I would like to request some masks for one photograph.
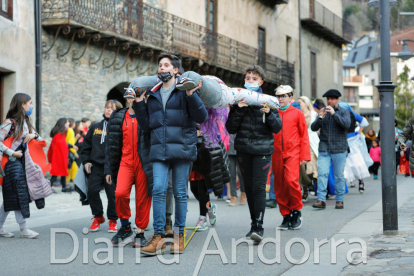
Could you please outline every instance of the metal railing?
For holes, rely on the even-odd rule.
[[[314,0],[301,0],[301,19],[311,19],[315,21],[321,25],[327,28],[337,35],[342,37],[349,41],[353,40],[354,33],[353,26],[334,13],[318,2]]]
[[[43,21],[50,25],[77,24],[88,26],[99,30],[112,32],[118,35],[130,37],[139,41],[144,45],[150,46],[204,60],[213,65],[236,71],[242,71],[248,64],[259,64],[266,70],[267,78],[271,81],[281,84],[289,84],[294,87],[295,81],[294,64],[290,63],[270,54],[259,54],[259,50],[223,35],[212,32],[203,26],[194,23],[135,0],[42,0],[43,6],[42,17]]]

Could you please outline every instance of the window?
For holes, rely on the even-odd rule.
[[[371,85],[374,86],[375,86],[375,79],[371,79]]]
[[[213,32],[217,32],[217,1],[219,0],[206,0],[206,25],[207,29]]]
[[[367,51],[365,59],[366,57],[366,59],[369,58],[371,52],[372,46],[370,46]]]
[[[366,86],[370,86],[371,85],[369,77],[369,75],[365,75],[365,84]]]
[[[266,60],[265,62],[266,54],[266,32],[264,28],[260,27],[259,26],[258,33],[258,40],[259,58],[259,65],[263,67],[264,69],[266,66]]]
[[[375,71],[375,68],[374,63],[371,63],[371,71]]]
[[[316,54],[315,52],[311,52],[311,72],[311,96],[313,99],[317,98],[317,75],[316,58]]]
[[[350,69],[343,69],[343,81],[346,82],[350,82]]]
[[[357,56],[357,52],[356,51],[353,55],[352,59],[352,63],[356,63],[355,62]]]
[[[357,98],[356,99],[356,95],[358,94],[357,88],[348,87],[344,87],[342,101],[347,102],[355,103]]]
[[[291,37],[287,36],[286,37],[286,61],[290,62],[291,60],[290,56],[291,52],[292,43],[290,42],[292,41]]]
[[[258,38],[258,45],[259,51],[263,51],[264,52],[266,51],[265,47],[266,43],[266,38],[265,29],[261,27],[259,27]]]
[[[13,0],[0,0],[0,15],[5,17],[11,20],[13,20]]]

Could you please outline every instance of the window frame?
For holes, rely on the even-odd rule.
[[[258,47],[259,51],[264,51],[262,52],[266,53],[266,28],[262,27],[263,26],[258,26]],[[262,50],[260,47],[261,39],[260,41],[261,35],[262,32],[263,34],[263,46]]]
[[[7,0],[8,6],[7,12],[4,12],[3,9],[2,0],[0,0],[0,16],[2,16],[12,21],[13,21],[13,0]]]
[[[206,26],[207,30],[217,33],[217,24],[218,6],[218,0],[206,0],[206,5],[205,9],[206,15]],[[213,20],[212,22],[213,26],[213,30],[210,29],[210,16],[209,16],[211,12],[210,9],[211,3],[213,3]]]

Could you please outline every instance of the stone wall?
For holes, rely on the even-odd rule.
[[[93,55],[92,60],[97,60],[100,54],[102,47],[102,43],[91,43],[88,48],[84,56],[78,61],[72,61],[73,53],[73,49],[79,52],[74,56],[79,56],[85,47],[85,41],[80,41],[75,38],[71,51],[63,58],[57,58],[58,47],[62,47],[60,52],[65,52],[69,46],[70,40],[72,33],[65,37],[59,36],[53,48],[48,54],[43,56],[42,85],[42,133],[44,138],[48,138],[49,132],[59,118],[64,117],[71,117],[77,120],[86,117],[93,121],[100,121],[102,117],[105,101],[106,103],[108,92],[115,87],[117,87],[122,98],[123,92],[122,88],[125,87],[135,78],[142,75],[148,75],[149,72],[142,74],[136,71],[131,73],[127,72],[127,68],[132,69],[136,67],[141,54],[129,58],[126,65],[120,70],[106,69],[103,68],[103,60],[107,58],[109,61],[105,64],[109,64],[114,60],[116,47],[109,47],[104,52],[103,56],[97,65],[89,66],[89,61],[90,55]],[[43,29],[43,40],[49,46],[53,40],[54,33],[48,30]],[[124,63],[127,51],[121,49],[115,65],[119,67]],[[145,53],[140,65],[140,72],[144,71],[148,68],[149,58]],[[157,66],[153,60],[151,68],[152,75],[156,74]]]

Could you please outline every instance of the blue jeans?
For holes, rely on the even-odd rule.
[[[270,169],[271,169],[270,184],[269,199],[275,200],[276,199],[275,195],[274,186],[274,177],[272,169],[272,164],[271,162]]]
[[[344,202],[345,186],[344,170],[348,153],[347,151],[345,152],[336,154],[332,154],[328,152],[319,152],[318,161],[318,191],[317,189],[318,200],[325,202],[327,193],[328,177],[330,169],[330,165],[332,161],[335,183],[335,189],[336,201]]]
[[[153,170],[154,182],[152,196],[153,194],[153,220],[154,234],[164,234],[164,228],[166,221],[166,195],[168,186],[169,172],[172,171],[172,185],[175,202],[175,222],[174,227],[179,227],[179,233],[183,233],[186,221],[187,207],[187,186],[189,169],[192,161],[180,160],[173,160],[175,161],[157,162],[153,162]]]

